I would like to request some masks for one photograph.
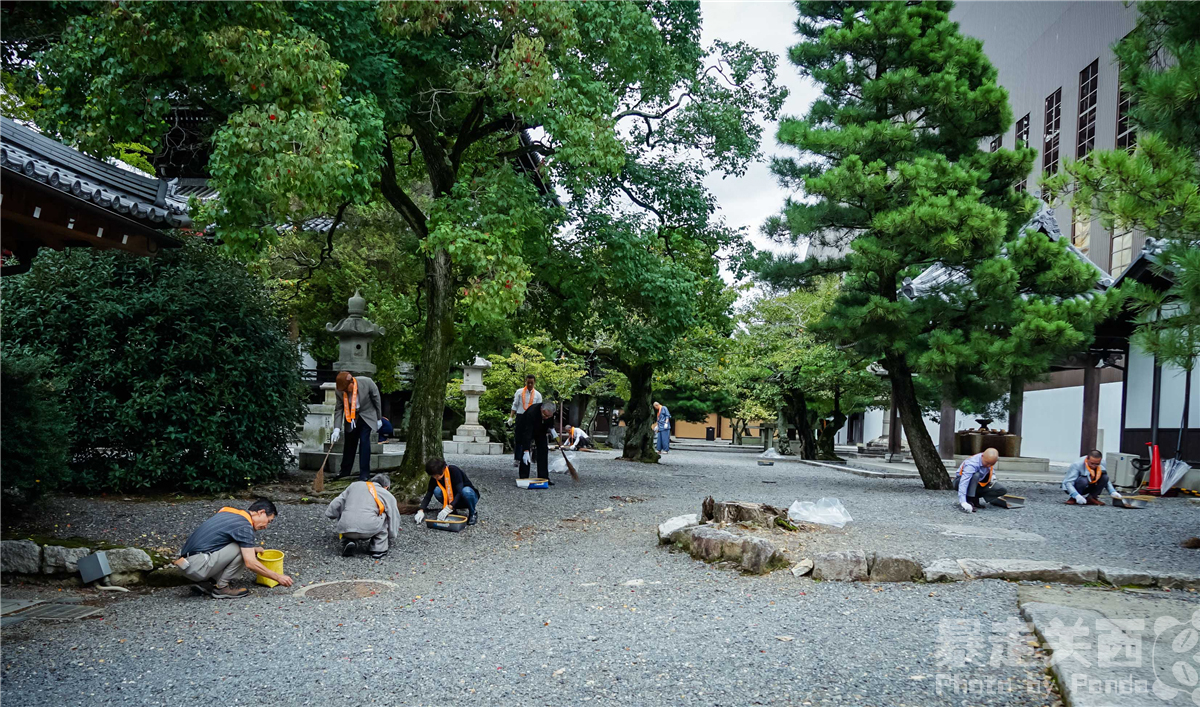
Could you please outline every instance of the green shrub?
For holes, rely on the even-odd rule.
[[[79,249],[39,255],[28,274],[5,279],[5,352],[18,346],[44,353],[50,361],[46,374],[65,381],[64,397],[76,422],[71,441],[72,485],[89,492],[151,489],[215,492],[228,490],[274,478],[289,460],[288,443],[295,438],[304,413],[297,347],[288,340],[286,325],[261,282],[215,249],[196,243],[148,259],[121,253]]]
[[[4,467],[0,484],[3,488],[3,510],[5,514],[20,510],[46,490],[64,482],[68,477],[68,466],[73,420],[66,411],[60,390],[44,376],[50,360],[13,347],[0,361],[0,458]]]

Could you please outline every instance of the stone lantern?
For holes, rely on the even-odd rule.
[[[335,371],[347,371],[356,375],[373,375],[377,369],[371,361],[371,344],[373,340],[385,334],[385,329],[374,324],[363,316],[366,310],[366,302],[357,291],[348,301],[348,316],[335,324],[327,324],[325,329],[339,337],[339,359],[332,365]]]
[[[476,356],[473,362],[463,367],[463,381],[461,388],[465,396],[465,423],[458,427],[451,441],[444,442],[444,452],[452,454],[503,454],[503,444],[489,441],[486,430],[479,422],[479,398],[486,390],[482,378],[483,371],[492,365],[488,360]]]

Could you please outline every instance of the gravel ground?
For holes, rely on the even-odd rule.
[[[289,504],[260,539],[287,552],[286,569],[300,585],[338,579],[387,579],[399,585],[395,591],[356,601],[304,601],[285,590],[256,588],[251,599],[221,602],[195,597],[185,587],[102,598],[104,619],[60,624],[29,621],[4,630],[3,683],[6,696],[20,694],[22,705],[258,704],[551,705],[616,702],[640,705],[1019,705],[1056,703],[1043,687],[1044,662],[954,671],[955,678],[1007,678],[1010,687],[962,694],[939,685],[939,627],[945,620],[1016,617],[1016,585],[993,581],[931,586],[818,583],[782,572],[750,578],[656,547],[655,525],[671,515],[697,511],[704,496],[788,504],[796,498],[840,497],[856,522],[804,536],[807,551],[847,548],[911,553],[923,557],[1026,557],[1195,571],[1199,555],[1176,546],[1183,533],[1195,534],[1200,508],[1179,499],[1159,502],[1147,511],[1063,507],[1058,492],[1041,484],[1013,490],[1029,497],[1030,507],[1017,511],[989,510],[969,517],[954,511],[949,494],[924,492],[916,481],[870,479],[792,463],[760,468],[748,454],[670,453],[657,468],[614,461],[611,453],[580,455],[581,483],[562,478],[550,491],[519,491],[509,457],[457,458],[482,489],[481,523],[459,535],[425,530],[407,522],[386,560],[341,559],[322,505]],[[6,533],[40,531],[155,547],[175,547],[224,501],[153,502],[59,499],[47,502],[31,524]],[[1047,542],[990,541],[943,536],[929,524],[939,522],[1016,529],[1043,535]],[[46,588],[7,587],[5,597],[46,596]],[[1068,534],[1107,542],[1060,543]]]

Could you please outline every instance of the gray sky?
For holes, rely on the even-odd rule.
[[[786,116],[801,116],[820,93],[812,82],[802,78],[786,57],[787,49],[798,41],[794,27],[797,11],[791,1],[728,2],[702,1],[703,39],[706,44],[714,40],[741,41],[777,55],[777,81],[791,92],[781,113]],[[706,183],[718,200],[721,212],[730,226],[745,227],[757,247],[779,249],[759,234],[759,228],[767,217],[779,211],[790,192],[780,187],[765,161],[751,166],[743,177],[722,179],[719,174],[710,176]],[[763,151],[767,160],[774,155],[795,156],[795,150],[779,146],[775,139],[778,124],[767,124],[764,131]]]

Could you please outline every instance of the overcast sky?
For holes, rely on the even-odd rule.
[[[788,49],[798,41],[794,26],[797,15],[796,7],[788,0],[775,2],[765,1],[702,1],[703,39],[706,44],[713,40],[742,41],[777,55],[777,81],[791,92],[781,113],[786,116],[802,116],[820,92],[811,81],[801,78],[786,56]],[[710,176],[706,184],[717,197],[722,214],[731,226],[745,227],[757,247],[766,248],[771,242],[759,235],[759,228],[767,217],[779,211],[790,192],[780,188],[765,161],[751,166],[744,176],[723,179],[718,175]],[[778,145],[775,138],[778,127],[776,123],[765,125],[763,147],[766,161],[773,155],[795,156],[795,151]]]

